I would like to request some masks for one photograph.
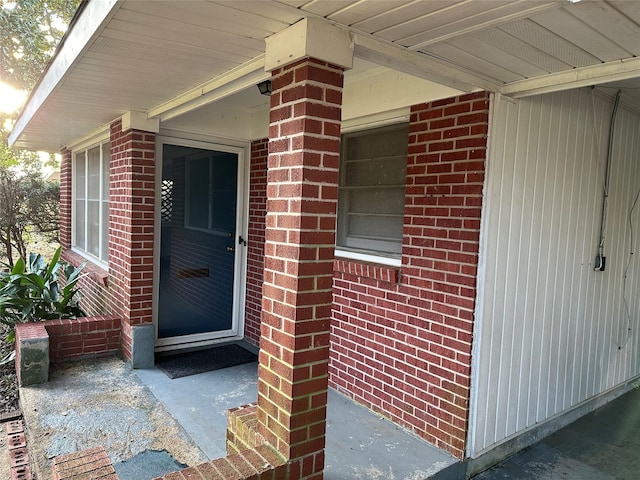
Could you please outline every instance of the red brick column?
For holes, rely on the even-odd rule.
[[[155,165],[155,134],[136,130],[122,131],[122,123],[119,119],[111,125],[110,144],[111,163],[110,170],[109,261],[109,283],[113,298],[113,310],[122,320],[121,348],[124,357],[136,366],[133,344],[133,326],[147,325],[152,328],[153,247],[154,237]],[[144,336],[147,337],[153,333],[150,329]],[[153,334],[150,341],[153,343]],[[145,349],[148,353],[148,344]]]
[[[66,148],[61,151],[60,182],[59,228],[59,241],[64,250],[71,248],[72,195],[72,151]]]
[[[273,90],[271,101],[267,196],[266,237],[258,401],[259,433],[287,459],[300,466],[300,474],[291,477],[321,479],[324,461],[329,343],[329,329],[332,301],[332,280],[335,237],[343,71],[324,62],[305,59],[272,72]]]

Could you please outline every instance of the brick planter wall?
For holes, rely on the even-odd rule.
[[[107,316],[99,317],[85,317],[74,319],[66,319],[50,320],[42,322],[49,336],[49,352],[51,363],[57,363],[82,358],[114,355],[119,353],[120,339],[120,321],[117,317]]]
[[[402,258],[400,269],[340,259],[335,262],[334,293],[334,311],[331,335],[330,384],[365,405],[413,431],[430,442],[463,459],[468,418],[472,332],[474,316],[480,224],[488,126],[489,93],[482,92],[414,106],[411,110]]]

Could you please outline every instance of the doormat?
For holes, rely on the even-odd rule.
[[[236,344],[231,344],[208,349],[188,352],[169,356],[160,357],[156,359],[156,366],[168,376],[173,379],[221,369],[248,363],[256,362],[258,358],[257,355]]]

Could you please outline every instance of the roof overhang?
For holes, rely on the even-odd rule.
[[[56,151],[132,110],[165,123],[208,105],[230,99],[270,76],[265,70],[265,40],[306,18],[319,19],[351,36],[355,58],[462,91],[481,89],[516,97],[614,82],[626,91],[627,101],[640,104],[640,60],[640,8],[637,3],[619,0],[571,2],[556,0],[534,2],[526,0],[449,0],[441,2],[381,2],[373,0],[326,2],[312,0],[208,1],[173,2],[166,0],[91,0],[83,4],[59,48],[27,102],[10,135],[10,143],[17,148]],[[257,96],[239,109],[265,108],[266,100]]]

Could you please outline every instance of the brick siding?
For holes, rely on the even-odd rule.
[[[330,384],[365,405],[413,431],[430,442],[463,459],[468,418],[472,332],[474,316],[480,223],[488,125],[488,93],[482,92],[414,106],[411,110],[402,257],[401,269],[341,259],[335,260],[334,309],[331,336]]]
[[[120,320],[115,317],[106,316],[102,317],[86,317],[74,319],[66,319],[50,320],[42,322],[49,336],[49,356],[52,363],[58,363],[81,358],[107,356],[119,353],[120,341]]]
[[[88,316],[114,315],[122,319],[121,345],[123,356],[131,360],[131,325],[152,323],[153,258],[155,183],[155,134],[134,130],[122,131],[122,124],[119,119],[110,126],[110,180],[109,193],[110,197],[109,236],[109,272],[88,261],[79,284],[81,291],[81,306]],[[71,218],[72,164],[70,151],[62,150],[63,160],[61,170],[61,210],[60,223],[61,231],[60,242],[66,249],[62,259],[76,266],[86,262],[85,258],[71,250]]]
[[[60,194],[59,217],[59,242],[65,250],[71,248],[72,199],[72,152],[66,148],[61,151],[60,180]]]
[[[110,166],[109,264],[109,288],[112,292],[112,313],[120,317],[123,323],[122,336],[122,353],[126,359],[131,359],[131,326],[152,323],[152,310],[154,234],[155,170],[155,134],[134,130],[122,131],[120,119],[111,125],[110,142],[111,161]]]
[[[267,171],[268,139],[254,140],[251,145],[249,207],[249,217],[247,247],[246,296],[245,313],[245,339],[254,345],[259,347],[260,339],[260,328],[262,309],[262,291],[264,260],[265,228],[266,205]]]

